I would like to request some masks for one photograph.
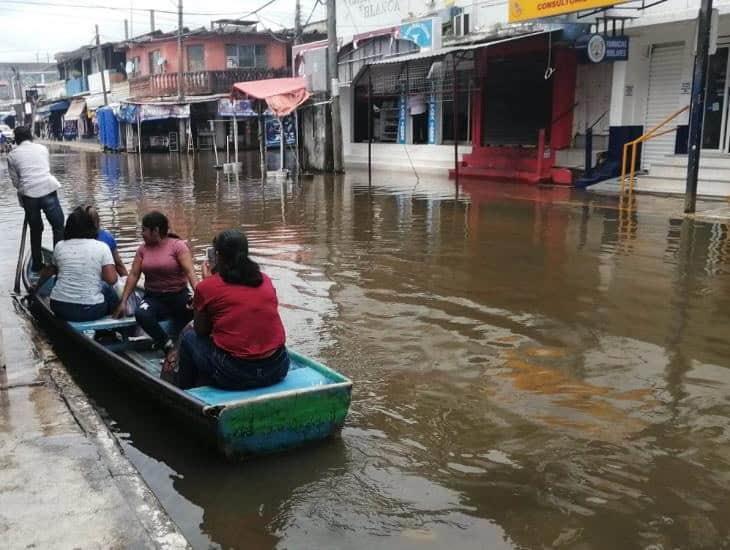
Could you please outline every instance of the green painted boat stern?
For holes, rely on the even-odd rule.
[[[209,387],[197,388],[188,391],[209,404],[207,413],[217,415],[217,436],[219,449],[229,458],[279,452],[329,437],[339,432],[343,425],[350,405],[352,382],[344,376],[311,359],[290,350],[291,368],[285,380],[273,386],[238,392],[222,392]],[[217,400],[225,395],[225,402]]]

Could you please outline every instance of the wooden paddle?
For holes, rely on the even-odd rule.
[[[20,292],[20,286],[21,274],[23,267],[23,263],[25,252],[25,248],[28,225],[27,215],[24,219],[21,237],[19,255],[16,270],[14,286],[14,292],[18,295]]]

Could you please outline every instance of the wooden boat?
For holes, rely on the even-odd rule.
[[[239,457],[283,451],[337,434],[343,425],[350,404],[352,383],[348,378],[309,358],[290,350],[291,365],[287,377],[281,382],[272,386],[242,391],[228,391],[208,386],[182,390],[160,378],[162,352],[152,349],[151,341],[137,326],[133,316],[118,320],[108,317],[92,322],[67,322],[55,316],[51,310],[49,297],[53,279],[34,292],[29,264],[26,260],[23,271],[23,280],[27,293],[32,314],[47,326],[51,335],[87,352],[97,361],[95,368],[112,370],[149,393],[181,417],[181,426],[189,426],[212,442],[228,457]],[[94,338],[98,331],[116,332],[119,337],[110,342]],[[141,336],[122,336],[136,330]],[[50,251],[44,250],[46,261],[50,259]]]

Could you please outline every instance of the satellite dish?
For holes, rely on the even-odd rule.
[[[134,72],[134,63],[130,60],[131,61],[127,61],[125,67],[125,72],[128,74],[130,74]]]
[[[164,65],[166,63],[166,59],[161,57],[159,59],[158,57],[157,64],[160,66]]]

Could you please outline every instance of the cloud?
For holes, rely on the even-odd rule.
[[[87,0],[27,0],[27,2],[38,2],[45,5],[30,5],[22,0],[0,0],[0,18],[3,24],[0,33],[0,62],[11,62],[54,61],[54,54],[61,51],[69,51],[94,42],[94,25],[98,23],[102,42],[123,40],[124,36],[124,20],[128,19],[135,35],[150,32],[150,12],[141,10],[155,9],[155,27],[168,32],[177,28],[177,16],[173,13],[162,13],[158,10],[176,12],[177,0],[158,0],[153,3],[144,3],[140,1],[92,3]],[[209,26],[211,20],[241,16],[266,2],[262,0],[243,4],[240,12],[235,13],[235,5],[227,0],[184,0],[184,12],[217,13],[222,15],[185,15],[183,23],[186,27]],[[292,27],[294,18],[293,0],[279,0],[261,11],[264,24],[276,29],[276,23]],[[52,6],[52,4],[68,4],[125,8],[112,10],[61,6]],[[302,0],[302,17],[307,18],[315,0]],[[318,9],[324,17],[324,9],[319,5]],[[135,11],[129,12],[128,7],[133,7]]]

